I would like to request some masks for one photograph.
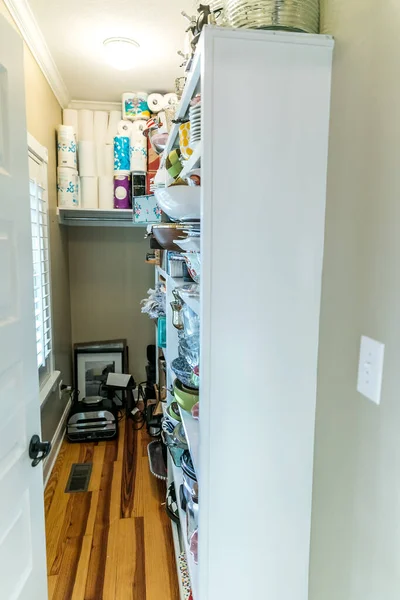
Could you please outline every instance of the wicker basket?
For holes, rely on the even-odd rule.
[[[281,29],[311,33],[319,33],[319,17],[320,13],[319,0],[227,0],[226,5],[226,15],[230,26],[240,28]]]

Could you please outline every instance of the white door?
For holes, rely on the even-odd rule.
[[[28,453],[31,437],[40,433],[40,414],[33,300],[33,276],[27,142],[22,39],[0,15],[0,596],[2,600],[46,600],[47,596],[42,466],[33,468]]]

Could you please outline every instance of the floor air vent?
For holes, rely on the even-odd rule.
[[[90,480],[92,469],[92,463],[77,463],[72,465],[72,466],[68,482],[65,491],[67,493],[86,492],[88,488]]]

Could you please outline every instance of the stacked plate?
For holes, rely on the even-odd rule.
[[[285,29],[312,33],[318,33],[319,29],[319,0],[228,0],[226,9],[229,25],[233,27],[246,28]]]
[[[201,101],[194,106],[189,109],[190,127],[190,146],[192,147],[201,140]]]

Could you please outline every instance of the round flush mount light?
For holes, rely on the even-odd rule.
[[[104,40],[103,45],[107,62],[113,67],[121,71],[133,68],[136,62],[137,51],[140,46],[137,42],[130,38],[118,37],[115,37]]]

